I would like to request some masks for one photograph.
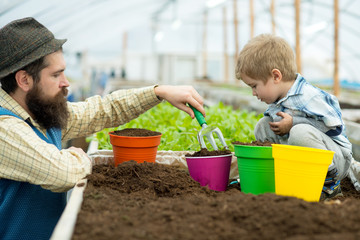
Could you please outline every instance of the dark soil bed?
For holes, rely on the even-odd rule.
[[[291,239],[295,240],[306,239],[360,239],[360,199],[349,180],[342,181],[342,187],[344,196],[334,201],[314,203],[307,202],[296,198],[279,196],[272,194],[255,195],[241,193],[238,184],[230,185],[225,192],[216,192],[201,186],[190,177],[187,171],[171,166],[154,163],[137,164],[133,161],[120,164],[117,168],[103,165],[94,166],[93,172],[88,178],[88,185],[84,193],[84,201],[75,228],[73,239],[194,239],[198,240],[207,239]]]

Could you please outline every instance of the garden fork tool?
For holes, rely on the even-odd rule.
[[[218,150],[218,147],[213,136],[213,133],[215,133],[226,150],[228,147],[222,134],[222,133],[218,127],[212,126],[208,126],[201,112],[200,112],[192,106],[189,103],[189,105],[194,112],[196,118],[198,122],[202,128],[198,133],[197,136],[201,148],[207,148],[204,139],[204,137],[206,137],[211,145],[214,149],[214,150]]]

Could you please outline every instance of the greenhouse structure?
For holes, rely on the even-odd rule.
[[[0,239],[255,239],[360,239],[360,73],[360,29],[360,0],[134,0],[130,1],[110,0],[99,1],[93,0],[0,0]]]

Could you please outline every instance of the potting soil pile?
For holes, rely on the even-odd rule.
[[[280,196],[268,193],[256,196],[251,194],[245,194],[240,191],[238,184],[233,184],[224,192],[216,192],[201,186],[191,178],[185,169],[156,163],[149,163],[137,164],[131,161],[121,164],[116,168],[112,166],[104,165],[94,166],[93,172],[88,178],[88,185],[85,190],[83,203],[75,227],[73,239],[194,239],[198,240],[219,239],[319,239],[360,239],[360,202],[359,195],[347,179],[341,183],[344,196],[334,201],[314,203],[307,202],[296,198]]]

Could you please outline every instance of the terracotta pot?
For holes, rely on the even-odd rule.
[[[110,138],[110,142],[113,146],[114,160],[115,166],[123,162],[133,160],[139,163],[148,162],[155,162],[158,146],[160,145],[161,135],[153,136],[136,137],[130,136],[121,136],[113,134],[113,132],[109,133]]]

